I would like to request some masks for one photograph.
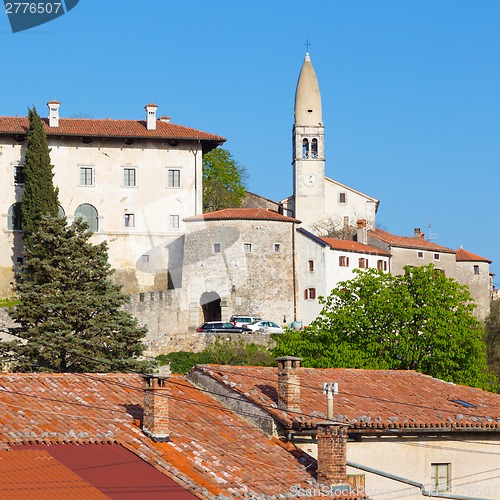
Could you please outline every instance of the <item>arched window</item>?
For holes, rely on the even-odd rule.
[[[61,205],[58,205],[58,216],[61,217],[65,217],[65,211]]]
[[[315,159],[318,158],[318,142],[316,138],[313,138],[311,142],[311,158]]]
[[[303,138],[302,151],[302,155],[303,159],[309,158],[309,142],[307,138],[305,138],[304,140]]]
[[[89,229],[93,232],[97,232],[99,228],[98,219],[98,213],[95,207],[89,204],[80,204],[75,211],[75,218],[82,218],[88,223]]]
[[[21,202],[16,202],[9,207],[8,211],[7,226],[9,230],[22,230],[22,221],[21,206]]]

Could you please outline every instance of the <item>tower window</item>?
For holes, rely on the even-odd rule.
[[[479,275],[480,273],[479,269],[479,265],[474,265],[473,268],[474,275]]]
[[[311,158],[316,159],[318,156],[318,141],[315,137],[311,142]]]
[[[305,159],[309,158],[309,142],[307,138],[305,138],[304,140],[303,138],[302,149],[302,158]]]

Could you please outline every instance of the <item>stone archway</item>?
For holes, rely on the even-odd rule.
[[[203,321],[221,321],[222,317],[221,310],[221,299],[217,292],[205,292],[201,295],[200,300],[200,304],[202,308],[203,316]]]

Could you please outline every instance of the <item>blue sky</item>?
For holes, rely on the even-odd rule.
[[[499,275],[494,280],[500,285],[499,189],[500,171],[500,4],[499,0],[345,0],[273,1],[201,0],[178,2],[167,0],[83,0],[66,15],[37,28],[12,34],[5,11],[0,12],[0,40],[2,55],[0,115],[25,115],[28,106],[35,105],[43,116],[47,111],[46,102],[54,98],[62,102],[60,116],[75,116],[143,119],[145,103],[153,102],[176,123],[227,136],[226,148],[249,170],[248,189],[276,201],[292,193],[291,140],[295,86],[309,39],[311,58],[320,82],[326,135],[327,175],[381,201],[377,220],[380,226],[398,235],[411,235],[418,226],[429,236],[429,223],[436,243],[456,249],[462,247],[494,261],[491,270]]]

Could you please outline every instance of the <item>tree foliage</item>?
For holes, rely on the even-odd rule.
[[[192,352],[180,351],[158,356],[157,359],[161,364],[170,364],[170,368],[173,373],[187,373],[195,364],[212,364],[249,366],[271,366],[275,364],[275,360],[268,348],[262,345],[244,342],[243,339],[235,340],[227,340],[219,337],[205,349],[197,353]]]
[[[322,312],[307,331],[290,331],[282,335],[273,336],[278,343],[272,353],[277,356],[292,355],[302,357],[304,366],[317,367],[350,367],[355,368],[415,370],[447,381],[486,388],[493,382],[487,370],[482,327],[473,314],[474,305],[467,289],[430,266],[421,267],[406,266],[404,275],[394,276],[374,270],[358,271],[355,278],[341,283],[325,298],[320,299],[323,306]]]
[[[500,376],[500,300],[495,300],[491,302],[490,313],[485,322],[485,340],[487,348],[487,359],[489,368],[498,376]]]
[[[82,219],[76,219],[71,226],[67,226],[65,218],[44,215],[38,230],[31,235],[31,243],[25,254],[25,263],[18,272],[17,289],[19,303],[10,314],[20,325],[14,333],[23,340],[9,346],[12,357],[13,369],[17,371],[32,371],[34,366],[43,371],[56,372],[95,372],[124,371],[138,368],[136,357],[142,353],[141,339],[145,334],[145,329],[137,326],[136,320],[122,308],[127,299],[110,279],[113,270],[109,266],[106,242],[94,246],[88,241],[91,235],[87,225]]]
[[[247,177],[246,168],[235,161],[230,152],[222,148],[216,148],[203,156],[203,202],[204,212],[214,211],[226,208],[240,207],[246,195],[246,189],[245,184]]]
[[[35,108],[28,110],[29,128],[27,135],[27,144],[23,169],[25,178],[21,209],[22,217],[22,228],[24,232],[25,242],[29,241],[30,235],[35,232],[43,215],[49,214],[55,217],[58,213],[58,189],[53,186],[53,166],[50,159],[50,152],[42,121]]]

